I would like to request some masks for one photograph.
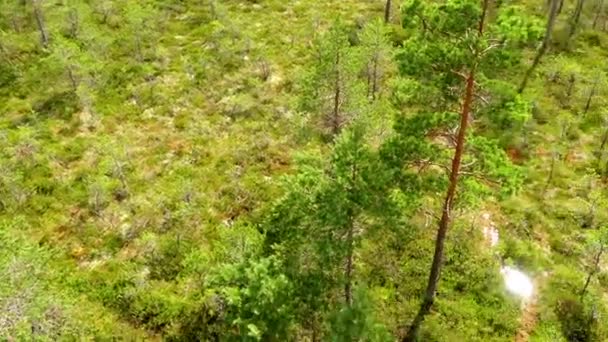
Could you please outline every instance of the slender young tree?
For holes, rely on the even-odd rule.
[[[392,52],[390,44],[387,37],[387,30],[380,20],[375,20],[365,26],[361,34],[360,43],[362,55],[361,57],[365,63],[364,70],[367,91],[366,92],[367,96],[370,101],[375,101],[381,96],[384,89],[388,70],[391,66],[392,58]]]
[[[361,62],[356,53],[356,49],[349,45],[347,28],[341,22],[337,21],[332,26],[328,32],[319,37],[315,45],[315,57],[303,84],[301,103],[303,109],[312,113],[319,118],[319,123],[323,131],[335,138],[347,124],[354,119],[361,110],[361,92],[364,91],[362,83],[358,76]]]
[[[529,79],[537,67],[540,63],[542,58],[545,54],[551,42],[551,39],[557,16],[561,7],[561,0],[550,0],[550,7],[546,27],[545,34],[542,42],[540,47],[537,52],[533,60],[532,65],[528,68],[520,85],[517,93],[522,93],[525,89],[529,80]]]
[[[356,255],[361,243],[390,226],[394,215],[400,215],[391,199],[387,198],[389,173],[372,147],[366,142],[365,125],[357,122],[342,130],[336,140],[331,157],[327,160],[309,161],[310,165],[301,165],[297,174],[287,180],[287,194],[277,202],[266,224],[266,242],[271,249],[279,252],[285,266],[285,273],[296,286],[294,290],[299,301],[300,314],[304,321],[316,317],[309,328],[315,340],[321,334],[319,325],[328,319],[321,309],[328,306],[339,309],[341,315],[357,311],[360,303],[356,303],[357,265],[367,263]],[[347,331],[359,330],[355,323],[343,317],[340,324],[347,324],[351,328],[339,327]]]

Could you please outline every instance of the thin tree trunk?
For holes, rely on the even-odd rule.
[[[596,89],[597,85],[597,81],[593,86],[586,102],[586,104],[584,108],[583,115],[586,115],[590,107],[592,100],[592,99],[595,94]]]
[[[586,293],[591,280],[593,276],[597,273],[602,255],[604,252],[605,246],[602,242],[599,252],[596,255],[594,259],[594,264],[592,269],[589,273],[583,288],[580,294],[581,301],[582,301]]]
[[[372,73],[370,69],[369,63],[368,62],[367,69],[367,97],[368,99],[371,98],[372,80]]]
[[[332,132],[334,136],[338,135],[340,131],[340,113],[341,91],[341,82],[340,65],[341,61],[340,56],[340,51],[338,51],[336,55],[336,74],[334,90],[334,101],[332,115]]]
[[[345,270],[345,290],[344,294],[346,303],[348,307],[352,306],[353,299],[352,290],[352,285],[354,258],[354,239],[355,217],[354,210],[351,206],[348,213],[347,240],[347,250]],[[351,169],[351,175],[350,186],[354,190],[358,170],[356,160]],[[353,196],[351,189],[350,196]]]
[[[74,92],[76,92],[78,88],[78,83],[76,79],[76,77],[71,66],[68,66],[67,71],[68,69],[68,75]]]
[[[20,33],[21,32],[20,25],[18,23],[17,18],[16,20],[15,15],[11,16],[11,22],[13,29],[16,33]]]
[[[600,16],[602,13],[604,9],[604,0],[600,0],[599,5],[596,11],[593,22],[592,27],[594,29],[596,29],[597,24]]]
[[[457,135],[455,152],[453,157],[448,187],[443,206],[442,215],[438,227],[437,236],[435,242],[435,249],[425,294],[417,315],[410,326],[406,335],[402,340],[404,342],[414,342],[417,338],[419,329],[427,314],[428,315],[434,302],[443,262],[444,247],[448,229],[450,225],[452,206],[456,193],[462,158],[466,141],[466,132],[467,128],[474,95],[475,73],[474,66],[469,72],[466,81],[466,87],[460,117],[460,124]],[[484,27],[489,0],[483,0],[483,9],[479,24],[478,32],[479,36],[483,35]]]
[[[390,21],[391,11],[391,7],[392,5],[391,0],[387,0],[386,2],[384,14],[384,19],[385,23],[388,23]]]
[[[138,33],[135,36],[135,41],[136,53],[138,62],[143,62],[144,58],[143,53],[141,38]]]
[[[368,62],[367,69],[367,97],[372,101],[376,101],[376,95],[378,91],[378,64],[379,57],[377,51],[373,56],[371,60],[371,66]]]
[[[549,175],[544,189],[542,194],[546,193],[546,192],[552,181],[554,175],[554,171],[556,162],[558,155],[558,153],[554,151],[552,155],[552,160],[551,162]]]
[[[345,277],[346,279],[344,291],[345,301],[348,307],[352,307],[352,284],[353,262],[353,246],[354,240],[353,223],[351,218],[350,226],[349,226],[347,234],[347,253],[345,269]]]
[[[562,10],[563,6],[563,0],[557,0],[558,2],[558,6],[557,13],[560,14]],[[552,0],[548,0],[547,2],[547,6],[550,7],[552,2]]]
[[[472,103],[474,87],[474,72],[472,69],[467,78],[467,82],[466,91],[461,116],[460,127],[459,127],[455,153],[452,161],[452,165],[447,193],[443,206],[442,214],[436,238],[435,249],[431,270],[423,302],[417,315],[409,330],[407,336],[402,340],[405,342],[415,341],[420,326],[425,316],[429,313],[434,301],[443,261],[443,254],[446,237],[450,222],[452,206],[456,191],[460,169],[462,157],[464,150],[466,129],[469,121],[469,113]]]
[[[608,128],[606,128],[606,130],[603,136],[600,148],[598,155],[598,163],[600,161],[604,151],[605,147],[608,142]]]
[[[33,0],[33,3],[34,15],[40,35],[41,41],[41,42],[44,48],[48,47],[49,41],[49,37],[44,22],[42,11],[39,4],[38,0]]]
[[[378,60],[379,58],[377,52],[374,56],[373,63],[373,68],[372,89],[372,100],[376,100],[376,94],[378,90]]]
[[[561,6],[561,0],[551,0],[550,10],[545,33],[543,41],[535,57],[531,66],[526,72],[518,90],[518,93],[522,93],[525,89],[527,85],[529,79],[540,62],[547,50],[551,41],[552,34],[558,12]]]
[[[568,87],[566,91],[566,99],[567,103],[565,104],[569,104],[574,90],[574,88],[576,81],[576,76],[573,74],[572,74],[569,79],[568,83]]]
[[[584,0],[577,0],[576,7],[572,17],[570,21],[569,39],[575,34],[578,27],[584,3]]]
[[[78,12],[76,8],[73,8],[69,10],[68,18],[70,25],[70,36],[75,39],[78,35],[79,27],[79,23]]]

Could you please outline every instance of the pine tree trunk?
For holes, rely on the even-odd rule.
[[[584,0],[577,0],[576,7],[570,22],[569,39],[575,34],[578,27],[584,3]]]
[[[600,16],[602,13],[604,9],[604,0],[600,0],[599,5],[596,11],[593,22],[592,27],[594,29],[596,29],[597,24]]]
[[[570,104],[570,102],[574,89],[574,87],[576,83],[576,78],[574,74],[572,74],[569,79],[568,82],[568,86],[566,92],[566,104]]]
[[[352,290],[352,284],[354,260],[354,241],[355,219],[355,213],[353,207],[351,207],[348,212],[347,232],[346,243],[347,252],[345,270],[345,287],[344,291],[345,301],[348,307],[352,306],[353,299]],[[352,166],[351,171],[350,188],[354,190],[358,171],[356,161]],[[349,197],[354,197],[353,191],[349,192]]]
[[[391,14],[391,7],[392,5],[391,0],[387,0],[385,5],[384,18],[385,23],[389,23]]]
[[[608,127],[604,133],[601,144],[598,154],[597,159],[598,164],[600,162],[604,152],[604,150],[608,142]]]
[[[597,255],[595,256],[594,261],[593,267],[591,271],[589,273],[583,288],[580,294],[581,301],[583,300],[586,293],[588,289],[588,287],[592,278],[597,272],[602,255],[604,252],[605,246],[602,242],[600,249]]]
[[[561,7],[561,0],[551,0],[550,10],[545,33],[543,41],[535,57],[531,66],[526,72],[518,90],[518,93],[522,93],[525,89],[527,85],[529,79],[540,62],[547,50],[551,41],[552,34],[558,12]]]
[[[79,28],[79,24],[78,11],[74,8],[72,8],[69,12],[68,16],[69,20],[70,28],[70,36],[75,39],[78,35]]]
[[[474,87],[474,71],[471,71],[467,79],[466,91],[461,114],[460,125],[456,142],[456,150],[452,161],[452,165],[447,193],[444,201],[441,220],[440,220],[436,239],[435,248],[430,274],[422,304],[418,313],[408,332],[407,336],[402,341],[409,342],[415,341],[420,326],[425,316],[429,313],[434,301],[443,261],[443,255],[446,236],[450,223],[452,206],[456,191],[460,169],[462,157],[464,150],[466,131],[469,119],[469,112],[472,104]]]
[[[41,42],[44,48],[48,47],[49,41],[49,37],[44,23],[43,14],[39,4],[38,0],[33,0],[33,3],[34,15],[38,29],[40,34]]]
[[[475,68],[470,70],[466,80],[466,86],[463,99],[455,151],[453,156],[448,188],[443,206],[442,215],[439,224],[435,244],[435,249],[427,285],[422,303],[416,316],[409,328],[406,335],[402,340],[404,342],[412,342],[416,341],[420,327],[426,316],[429,314],[435,299],[437,289],[443,263],[443,257],[447,232],[450,225],[452,208],[457,188],[462,158],[464,151],[466,140],[466,133],[469,121],[470,113],[474,96],[475,74]],[[484,0],[482,15],[480,19],[478,31],[479,36],[483,35],[484,27],[489,0]]]
[[[21,31],[20,26],[16,18],[15,19],[15,15],[14,15],[12,16],[11,17],[11,22],[13,29],[16,33],[20,33]]]
[[[77,83],[76,77],[71,66],[69,66],[67,67],[68,75],[73,91],[76,92],[78,88],[78,81]]]
[[[352,284],[353,262],[353,242],[354,235],[353,228],[353,223],[351,220],[350,225],[347,234],[347,252],[345,270],[345,286],[344,290],[345,302],[349,308],[352,306]]]
[[[340,114],[341,90],[341,82],[340,65],[341,61],[340,56],[340,50],[336,54],[336,63],[335,65],[336,69],[336,73],[334,89],[334,99],[332,115],[332,133],[335,137],[340,133]]]
[[[372,59],[371,69],[368,64],[368,97],[372,101],[376,101],[376,95],[378,91],[378,67],[379,61],[378,63],[379,58],[378,53],[375,53]]]
[[[558,153],[554,151],[552,155],[552,160],[551,162],[549,175],[544,189],[543,192],[543,194],[545,194],[553,179],[555,166],[557,160],[558,154]]]
[[[142,63],[144,59],[143,52],[141,37],[138,34],[135,35],[135,40],[136,54],[138,62]]]
[[[584,108],[583,115],[586,115],[590,108],[593,96],[595,95],[596,88],[597,86],[597,81],[593,86],[586,102],[586,104]]]

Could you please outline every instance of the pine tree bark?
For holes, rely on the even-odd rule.
[[[583,111],[583,115],[586,115],[590,108],[592,101],[593,96],[595,95],[597,84],[597,82],[595,82],[592,88],[588,97]]]
[[[406,335],[402,340],[404,342],[412,342],[416,341],[419,329],[425,317],[429,314],[435,299],[443,262],[443,257],[447,232],[451,222],[451,213],[459,178],[461,163],[466,141],[466,133],[469,122],[469,118],[474,96],[475,74],[475,67],[471,68],[466,79],[466,86],[460,116],[460,124],[457,135],[455,152],[453,157],[448,187],[443,206],[442,215],[439,224],[435,244],[435,249],[429,277],[423,300],[418,312]],[[489,0],[483,0],[483,9],[479,24],[478,33],[480,37],[483,35],[484,26],[489,3]]]
[[[469,112],[472,104],[474,87],[474,71],[472,70],[467,77],[465,98],[463,104],[461,115],[460,125],[456,142],[456,148],[452,163],[448,189],[443,205],[442,216],[439,225],[437,235],[435,242],[435,249],[430,274],[422,304],[403,342],[411,342],[415,341],[421,324],[433,305],[440,276],[443,260],[445,241],[450,223],[452,206],[456,191],[460,169],[462,157],[464,151],[466,131],[469,119]]]
[[[74,72],[72,67],[70,66],[67,67],[68,77],[69,77],[72,88],[72,89],[75,93],[78,89],[78,83]]]
[[[341,61],[340,50],[336,54],[336,62],[335,66],[336,70],[334,90],[334,95],[332,115],[332,135],[337,136],[340,132],[340,128],[341,124],[340,115],[341,91],[341,80],[340,65]]]
[[[598,156],[598,164],[603,155],[604,151],[605,148],[608,143],[608,128],[606,128],[606,129],[603,136],[599,151]]]
[[[69,31],[70,35],[71,38],[75,38],[78,36],[79,28],[79,20],[78,13],[77,9],[73,8],[69,11],[68,15],[69,27],[70,27]]]
[[[368,62],[367,71],[367,96],[372,102],[376,100],[378,90],[379,66],[379,57],[377,52],[375,52],[371,62],[371,67]]]
[[[384,18],[385,23],[389,23],[391,15],[392,0],[387,0],[385,5]]]
[[[599,266],[600,261],[605,249],[605,245],[603,243],[600,245],[600,249],[596,255],[594,259],[594,262],[593,267],[590,271],[587,277],[586,281],[582,290],[581,291],[580,295],[581,301],[583,300],[585,295],[587,291],[593,276],[598,272]]]
[[[569,36],[569,40],[575,34],[579,24],[582,11],[584,4],[584,0],[577,0],[576,7],[570,22]]]
[[[49,43],[49,36],[45,25],[42,11],[38,0],[32,0],[34,15],[38,29],[40,34],[41,42],[42,43],[43,47],[47,48]]]
[[[345,302],[349,308],[352,306],[352,297],[353,299],[352,290],[352,281],[354,248],[353,243],[354,235],[353,228],[354,230],[352,218],[350,224],[347,234],[347,252],[345,270],[345,286],[344,290]]]
[[[348,212],[347,232],[346,243],[347,252],[346,256],[345,275],[345,286],[344,291],[345,301],[348,307],[352,307],[353,297],[352,291],[354,259],[354,241],[355,219],[355,213],[353,208],[351,207]],[[350,189],[349,195],[352,201],[354,194],[352,191],[355,187],[358,169],[356,162],[351,169]]]
[[[547,181],[543,190],[543,194],[545,194],[550,186],[554,176],[554,172],[557,159],[558,159],[559,155],[557,151],[552,152],[552,159],[551,161],[549,174],[547,180]]]
[[[599,3],[598,7],[595,14],[592,26],[593,29],[596,29],[597,24],[599,20],[599,18],[602,13],[604,9],[604,0],[600,0]]]
[[[546,52],[550,44],[553,31],[555,24],[556,18],[561,7],[561,0],[551,0],[550,10],[547,23],[546,30],[542,43],[535,57],[531,66],[526,72],[518,90],[520,94],[524,91],[527,85],[529,79],[540,62],[542,58]]]
[[[568,80],[568,85],[566,91],[565,106],[569,106],[571,102],[572,95],[574,91],[574,88],[576,84],[576,76],[573,74],[571,74]]]

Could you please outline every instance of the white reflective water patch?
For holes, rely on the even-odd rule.
[[[490,245],[490,247],[494,247],[498,245],[499,239],[499,233],[497,229],[493,226],[489,226],[491,227],[484,227],[483,229],[483,233],[484,237],[486,240]]]
[[[483,222],[482,233],[485,240],[492,248],[497,246],[499,241],[499,234],[498,230],[495,225],[495,223],[491,220],[491,216],[488,212],[481,215]]]
[[[520,271],[512,267],[508,266],[504,266],[501,270],[505,283],[507,290],[512,293],[524,299],[528,299],[532,297],[533,291],[534,286],[532,281],[527,275]]]

